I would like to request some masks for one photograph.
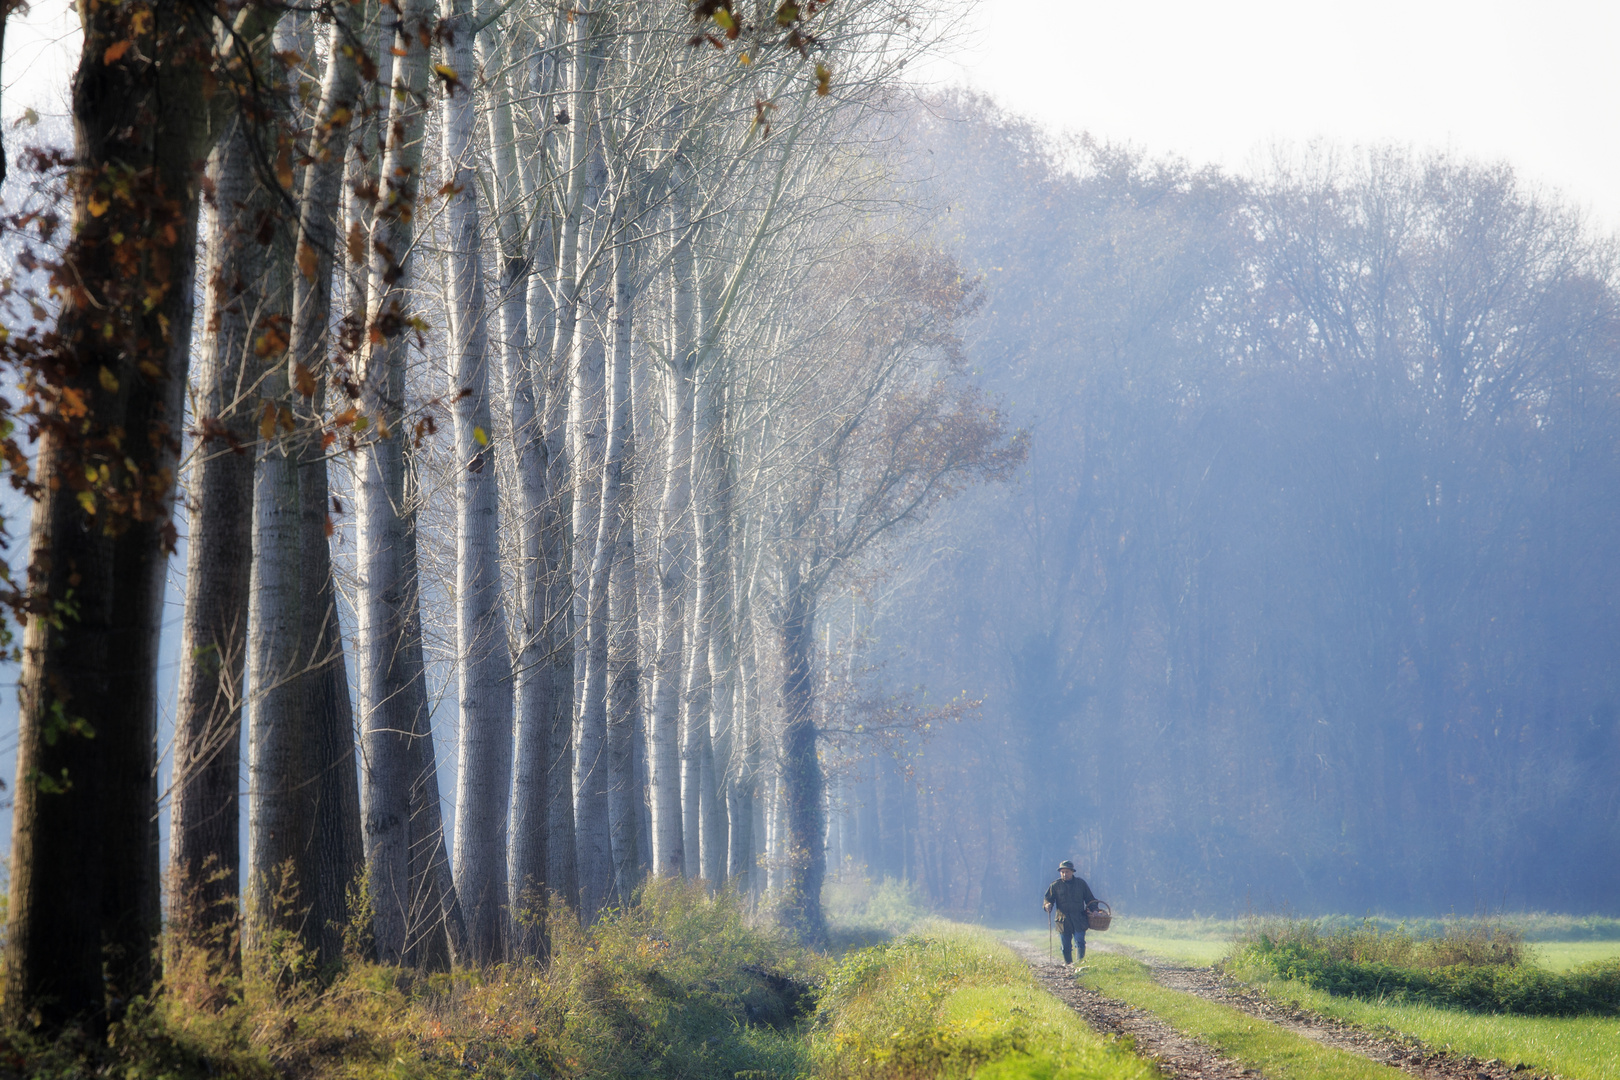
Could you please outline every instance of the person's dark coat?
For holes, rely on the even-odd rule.
[[[1061,931],[1067,928],[1083,933],[1088,927],[1087,917],[1088,905],[1097,900],[1085,880],[1077,875],[1066,882],[1060,878],[1048,886],[1042,903],[1052,903],[1055,914],[1057,927]]]

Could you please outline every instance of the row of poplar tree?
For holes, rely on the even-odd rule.
[[[9,598],[26,619],[5,1001],[49,1022],[109,1014],[156,979],[165,911],[176,947],[198,946],[286,963],[333,961],[358,916],[380,961],[430,966],[545,955],[547,918],[594,918],[651,872],[736,882],[757,895],[768,866],[774,910],[806,938],[820,935],[825,797],[814,712],[817,603],[828,585],[964,484],[1007,475],[1023,449],[967,373],[956,342],[974,294],[949,258],[917,240],[882,160],[880,115],[928,14],[901,2],[578,6],[535,0],[269,5],[135,0],[87,8],[71,155],[29,151],[35,201],[7,221],[28,238],[8,300],[36,305],[4,345],[22,391],[4,407],[24,423],[6,441],[13,482],[37,498],[27,571]],[[188,522],[166,873],[159,868],[156,719],[159,621],[178,482]],[[454,717],[454,792],[441,792],[433,728]],[[239,852],[241,747],[246,747],[247,851]],[[39,440],[31,472],[19,436]]]

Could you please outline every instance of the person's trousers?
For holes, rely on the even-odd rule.
[[[1086,949],[1085,938],[1085,928],[1073,929],[1066,926],[1061,932],[1061,940],[1063,956],[1065,963],[1072,963],[1084,958]],[[1071,955],[1071,945],[1074,951],[1078,955]]]

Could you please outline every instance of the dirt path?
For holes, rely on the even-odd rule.
[[[1096,1029],[1104,1034],[1132,1036],[1137,1051],[1155,1061],[1165,1076],[1185,1080],[1254,1080],[1258,1072],[1220,1054],[1203,1042],[1184,1036],[1152,1014],[1078,985],[1070,968],[1021,942],[1007,941],[1008,945],[1028,962],[1041,985],[1071,1007]]]
[[[1409,1039],[1369,1031],[1281,1003],[1219,976],[1213,969],[1177,966],[1131,950],[1089,942],[1090,950],[1131,955],[1149,966],[1160,985],[1223,1004],[1322,1044],[1354,1053],[1427,1080],[1550,1080],[1526,1066],[1441,1053]],[[1179,1078],[1252,1078],[1260,1074],[1218,1054],[1200,1041],[1181,1035],[1151,1014],[1077,985],[1069,969],[1024,943],[1009,940],[1007,944],[1027,960],[1040,983],[1071,1006],[1098,1031],[1134,1035],[1138,1049],[1156,1061],[1167,1076]]]

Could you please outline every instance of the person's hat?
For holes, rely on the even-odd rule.
[[[1071,870],[1075,870],[1075,865],[1071,860],[1065,859],[1059,864],[1058,869],[1059,871],[1066,869]]]

